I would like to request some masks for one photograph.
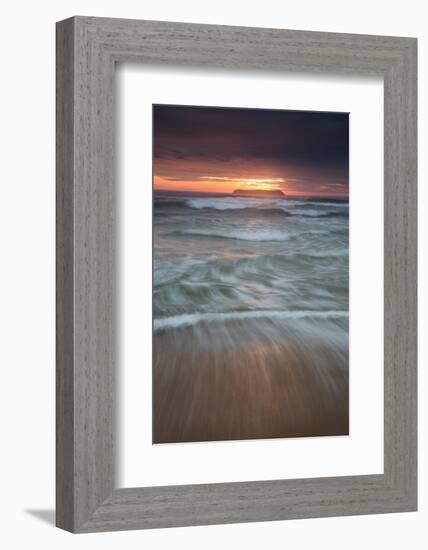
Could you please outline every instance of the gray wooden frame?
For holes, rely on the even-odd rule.
[[[85,532],[286,519],[295,518],[412,511],[417,507],[416,266],[416,39],[408,38],[327,33],[81,17],[76,17],[57,23],[57,486],[57,526],[73,532]],[[375,475],[184,486],[115,489],[114,483],[115,435],[114,431],[115,297],[115,216],[113,102],[114,63],[121,62],[198,66],[261,71],[328,71],[337,73],[382,75],[384,79],[385,285],[384,348],[384,473]]]

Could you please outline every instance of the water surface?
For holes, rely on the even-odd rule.
[[[329,199],[261,198],[173,193],[156,193],[154,199],[154,442],[172,442],[330,435],[348,434],[348,201]]]

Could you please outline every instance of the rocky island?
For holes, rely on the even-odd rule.
[[[233,195],[244,197],[267,198],[285,198],[285,194],[280,190],[276,189],[277,190],[254,189],[237,189],[233,191]]]

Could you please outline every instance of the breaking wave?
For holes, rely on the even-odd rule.
[[[203,236],[205,237],[227,239],[249,241],[257,241],[261,242],[266,241],[284,241],[289,239],[289,236],[284,231],[269,229],[260,229],[255,231],[238,229],[220,229],[222,228],[208,229],[199,228],[197,229],[185,229],[180,233],[183,235]]]
[[[185,314],[162,318],[154,319],[154,330],[158,331],[189,326],[193,326],[200,323],[225,322],[230,321],[252,319],[279,319],[283,320],[310,319],[339,319],[348,317],[348,311],[313,311],[309,310],[303,311],[281,311],[259,310],[254,310],[250,311],[234,311],[222,313],[199,313]]]
[[[265,215],[272,215],[279,214],[285,216],[310,217],[337,217],[348,216],[348,212],[347,203],[321,202],[316,202],[300,200],[282,199],[268,200],[270,199],[223,197],[213,197],[209,198],[198,198],[155,201],[155,207],[157,210],[165,208],[186,208],[204,211],[216,211],[221,212],[234,211],[238,213]]]

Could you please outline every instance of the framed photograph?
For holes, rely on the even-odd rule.
[[[57,23],[57,525],[71,533],[411,511],[417,508],[416,341],[416,39],[406,38],[79,17]]]
[[[154,189],[153,218],[153,304],[154,326],[153,359],[153,443],[164,443],[349,435],[348,360],[348,153],[349,113],[161,105],[153,105]]]

